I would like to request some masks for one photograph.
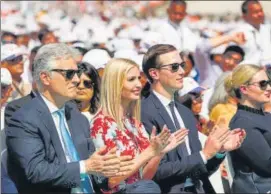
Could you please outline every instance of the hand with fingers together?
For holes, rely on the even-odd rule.
[[[213,128],[210,133],[205,143],[204,147],[202,151],[205,156],[207,160],[211,159],[214,155],[222,150],[222,146],[228,141],[228,138],[231,133],[231,131],[226,126],[226,122],[225,118],[220,118],[218,122]]]
[[[132,169],[134,162],[131,156],[118,156],[116,152],[117,148],[115,147],[110,150],[106,153],[106,146],[105,146],[100,149],[92,154],[86,161],[85,159],[85,165],[87,173],[92,174],[98,174],[107,177],[124,176],[129,173]]]
[[[165,154],[170,151],[172,150],[185,141],[185,138],[188,134],[188,130],[184,128],[182,128],[178,130],[171,134],[169,140],[170,143],[162,150],[161,154]],[[168,128],[165,126],[164,126],[164,127]]]
[[[170,138],[171,134],[168,128],[164,126],[160,134],[156,135],[156,127],[154,127],[152,128],[152,132],[150,138],[150,150],[154,157],[155,156],[160,155],[165,148],[167,147],[170,142]]]
[[[231,130],[229,136],[228,135],[227,140],[222,146],[220,152],[232,151],[239,148],[242,144],[246,136],[246,133],[244,129],[236,128],[238,129],[235,129]]]
[[[228,125],[225,118],[222,116],[218,118],[218,123],[219,128],[227,128],[230,132],[226,139],[225,143],[222,146],[219,152],[225,152],[234,150],[239,148],[243,142],[246,136],[246,133],[244,129],[239,129],[241,128],[234,129],[230,131],[230,130],[228,127]]]

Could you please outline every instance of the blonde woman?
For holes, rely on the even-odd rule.
[[[263,111],[263,105],[270,101],[271,91],[271,81],[268,77],[265,70],[258,66],[254,65],[242,65],[233,70],[231,77],[224,83],[231,96],[238,98],[239,103],[237,107],[237,111],[230,123],[230,128],[232,129],[238,127],[245,129],[247,136],[240,148],[231,152],[232,163],[234,168],[235,174],[233,181],[232,189],[233,193],[237,192],[246,193],[267,193],[271,192],[271,121],[270,114]]]
[[[126,193],[130,192],[135,193],[155,193],[160,192],[160,188],[151,180],[155,173],[160,161],[164,155],[164,154],[173,149],[183,142],[185,137],[188,133],[186,129],[179,130],[171,135],[169,131],[165,126],[160,134],[155,136],[155,128],[149,140],[148,135],[140,121],[140,96],[142,88],[140,80],[140,73],[139,66],[131,60],[123,59],[112,59],[106,66],[102,80],[101,93],[101,101],[102,109],[95,117],[92,123],[91,133],[91,137],[94,141],[95,146],[99,148],[105,145],[109,148],[117,147],[121,155],[129,155],[133,157],[135,161],[133,170],[126,177],[119,177],[109,178],[107,188],[102,188],[103,192],[115,193],[114,192]]]

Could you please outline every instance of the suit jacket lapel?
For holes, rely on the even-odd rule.
[[[152,100],[159,113],[161,117],[165,122],[167,126],[170,130],[171,132],[175,132],[176,131],[175,126],[173,122],[165,108],[161,102],[153,92],[150,93],[152,94],[150,94],[152,98]]]
[[[163,105],[157,97],[152,91],[151,93],[152,96],[151,96],[154,103],[158,111],[161,116],[161,117],[165,122],[167,126],[170,130],[172,133],[176,131],[175,126],[173,122],[168,113]],[[176,149],[179,156],[180,157],[184,156],[183,155],[183,153],[180,147],[180,144]]]
[[[57,155],[60,161],[60,163],[65,163],[67,162],[66,159],[60,140],[56,127],[51,114],[48,108],[40,96],[41,95],[37,95],[37,98],[39,98],[39,104],[37,107],[37,109],[40,115],[42,121],[44,125],[48,130],[50,134],[50,136],[52,140],[53,148],[54,146]]]

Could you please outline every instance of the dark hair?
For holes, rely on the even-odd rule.
[[[189,93],[186,94],[182,96],[175,95],[175,100],[177,96],[177,100],[185,106],[191,110],[192,109],[192,105],[193,99],[191,94]]]
[[[185,5],[186,6],[187,5],[185,0],[171,0],[170,5],[171,6],[173,5],[171,4]]]
[[[18,37],[13,33],[7,31],[3,31],[1,35],[1,40],[2,38],[2,37],[7,36],[11,36],[15,39]]]
[[[258,3],[260,2],[257,0],[247,0],[243,2],[241,8],[242,14],[246,14],[248,11],[248,7],[250,3],[255,3],[253,4]]]
[[[183,51],[179,53],[180,57],[184,60],[184,57],[186,57],[191,61],[193,68],[195,65],[195,63],[193,55],[191,52],[185,52]]]
[[[51,33],[53,32],[47,29],[44,29],[40,31],[38,35],[38,39],[39,39],[41,43],[42,41],[42,40],[44,37],[45,36],[49,33]]]
[[[150,82],[154,82],[149,74],[149,69],[153,68],[157,68],[159,64],[158,65],[159,61],[157,60],[160,55],[165,54],[174,51],[178,50],[173,46],[168,44],[158,44],[149,48],[147,52],[144,56],[143,61],[143,71],[147,77]]]
[[[95,68],[95,67],[90,64],[86,62],[80,62],[78,65],[78,69],[87,76],[91,79],[94,84],[93,91],[94,93],[92,98],[90,101],[90,108],[89,112],[92,114],[95,114],[99,108],[100,104],[100,87],[101,81],[98,72]]]
[[[225,50],[223,54],[226,54],[228,52],[234,52],[239,53],[242,57],[242,61],[244,59],[245,55],[245,54],[244,50],[240,47],[236,45],[231,45],[233,46],[228,46]]]
[[[73,47],[78,50],[81,54],[82,55],[84,56],[88,51],[86,48],[78,47]]]
[[[32,48],[31,53],[32,54],[37,54],[38,50],[43,46],[35,46],[37,47]],[[34,69],[34,65],[32,65],[32,69],[31,70],[33,75]]]

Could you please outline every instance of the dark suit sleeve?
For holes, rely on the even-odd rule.
[[[11,102],[12,103],[8,103],[5,109],[4,117],[5,119],[5,127],[7,127],[9,125],[10,121],[11,118],[14,112],[20,108],[20,106],[18,106],[18,105]]]
[[[23,171],[24,175],[30,183],[38,186],[70,188],[77,187],[80,183],[80,171],[79,162],[74,162],[66,164],[60,164],[58,160],[51,161],[51,163],[45,159],[45,150],[43,140],[38,129],[38,126],[36,126],[26,119],[25,120],[22,114],[17,114],[11,118],[11,122],[9,126],[6,131],[7,143],[8,150],[9,156]]]
[[[237,119],[234,123],[231,123],[230,127],[231,129],[238,128],[244,128],[246,132],[246,137],[241,147],[237,150],[235,152],[242,157],[245,162],[245,163],[249,164],[257,174],[263,177],[270,177],[271,175],[271,149],[270,145],[264,137],[262,133],[260,131],[262,130],[257,126],[253,125],[253,124],[250,120],[243,118],[239,118],[241,119]]]

